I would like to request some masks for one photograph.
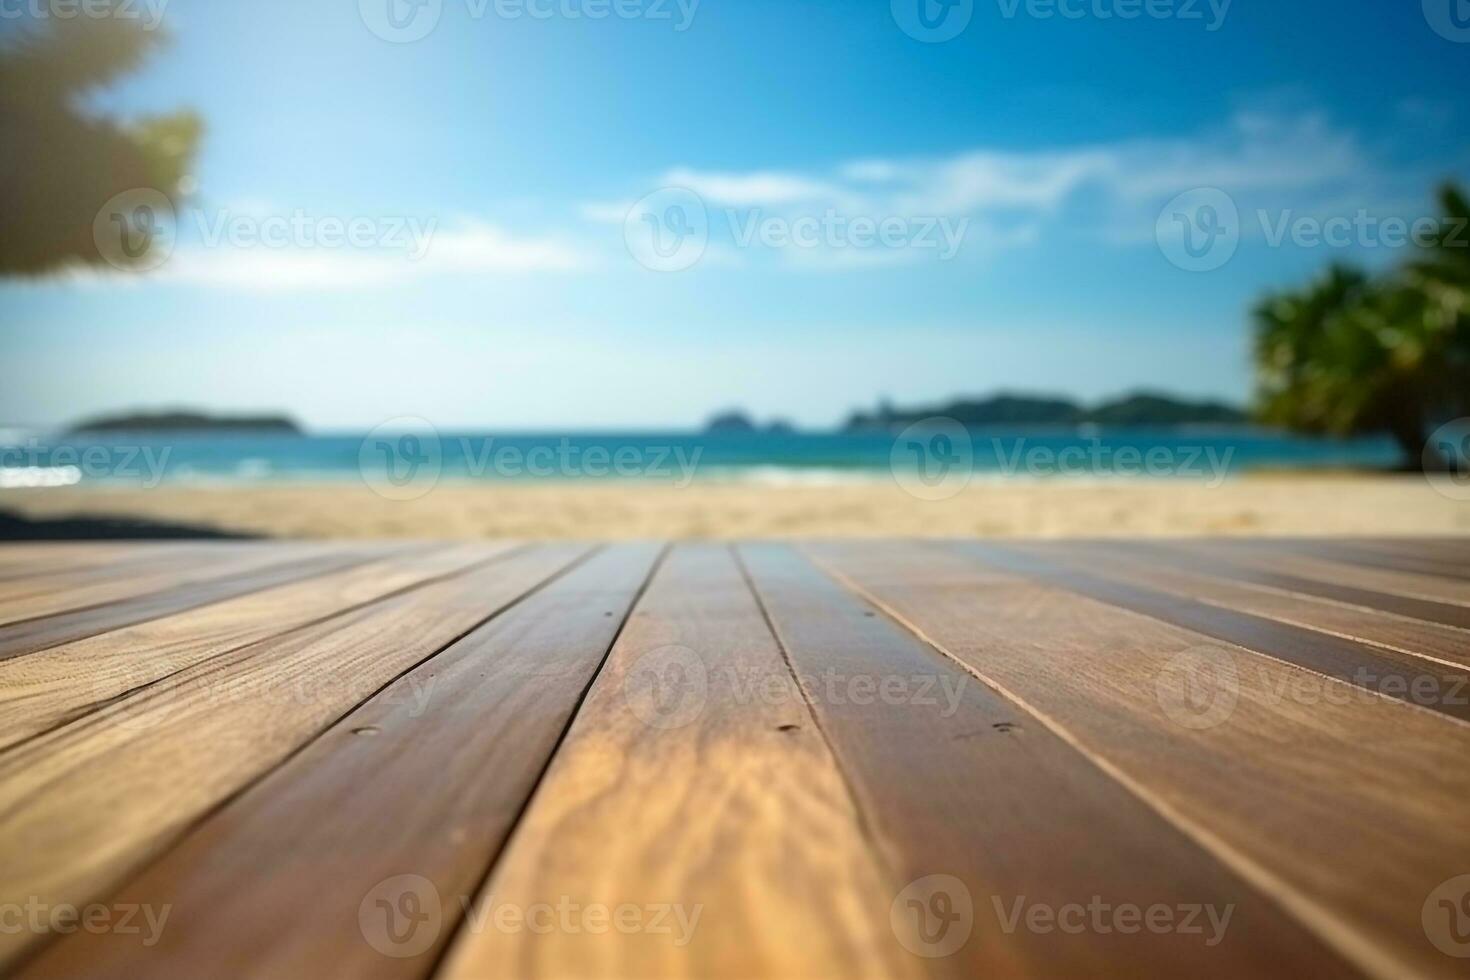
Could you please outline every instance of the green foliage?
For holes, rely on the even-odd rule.
[[[1470,412],[1470,318],[1466,314],[1470,289],[1470,212],[1463,192],[1449,186],[1440,195],[1445,217],[1416,260],[1379,278],[1339,265],[1305,288],[1267,296],[1254,310],[1259,417],[1262,421],[1312,433],[1339,435],[1388,432],[1398,441],[1410,465],[1419,466],[1427,429],[1438,423]]]
[[[6,216],[6,233],[0,237],[0,275],[38,275],[76,264],[97,264],[105,261],[93,236],[93,222],[105,204],[118,193],[143,188],[154,189],[176,201],[181,195],[202,130],[201,121],[190,111],[125,121],[89,113],[83,104],[90,93],[140,66],[164,41],[158,32],[146,30],[137,19],[81,17],[47,21],[44,29],[25,34],[0,49],[0,170],[7,178],[0,186],[0,208]]]

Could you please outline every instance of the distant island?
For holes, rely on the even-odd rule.
[[[1248,424],[1249,416],[1241,409],[1219,402],[1185,400],[1158,393],[1138,392],[1088,408],[1067,398],[1001,394],[980,400],[960,399],[945,403],[901,409],[885,403],[873,412],[854,412],[842,427],[846,432],[885,431],[902,428],[927,418],[944,417],[954,419],[967,427],[1040,426],[1174,427],[1187,425],[1236,426]]]
[[[303,429],[292,419],[279,415],[245,416],[212,416],[197,412],[175,411],[152,413],[121,413],[82,420],[68,429],[68,434],[127,433],[242,433],[288,435],[303,435]]]
[[[710,433],[752,433],[761,432],[783,434],[794,431],[793,425],[783,420],[774,420],[763,427],[754,422],[746,413],[736,410],[717,414],[709,419],[703,430]]]

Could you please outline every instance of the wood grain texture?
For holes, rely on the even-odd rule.
[[[1257,891],[1053,732],[1004,697],[839,586],[786,546],[743,546],[751,576],[873,830],[902,882],[942,873],[963,881],[975,908],[975,936],[951,963],[967,976],[1074,976],[1146,973],[1199,976],[1243,976],[1267,969],[1308,969],[1347,976],[1352,972]],[[1233,909],[1230,924],[1218,941],[1207,946],[1202,935],[1153,931],[1005,929],[1005,915],[1020,903],[1052,909],[1083,906]],[[931,678],[934,691],[956,691],[959,697],[922,703],[919,692]]]
[[[193,543],[165,542],[0,542],[0,583],[56,573],[81,570],[138,560],[144,556],[179,547],[190,547]]]
[[[441,975],[451,978],[524,977],[902,977],[918,966],[896,948],[887,922],[893,887],[874,858],[836,766],[802,700],[792,696],[791,677],[730,553],[722,547],[678,546],[662,565],[624,630],[477,901],[488,915],[482,928],[462,930]],[[520,909],[550,930],[495,928],[500,909]],[[594,906],[623,911],[625,931],[593,920],[586,910]],[[581,911],[549,919],[535,910],[574,906]]]
[[[1307,552],[1304,547],[1271,539],[1213,539],[1189,543],[1201,555],[1227,554],[1231,559],[1293,571],[1304,576],[1331,582],[1342,581],[1367,590],[1413,596],[1462,605],[1470,604],[1470,587],[1457,579],[1399,570],[1359,565]],[[1182,542],[1155,541],[1157,545],[1186,544]]]
[[[1414,657],[1424,658],[1461,671],[1462,684],[1470,695],[1470,631],[1404,617],[1361,606],[1315,598],[1269,586],[1240,583],[1231,578],[1217,578],[1208,572],[1210,562],[1161,561],[1156,550],[1096,542],[1072,545],[1048,545],[1037,553],[1062,557],[1112,578],[1295,626],[1305,628]]]
[[[50,558],[45,550],[35,553],[35,557],[18,562],[14,558],[7,562],[0,547],[0,601],[8,602],[19,597],[57,592],[98,583],[127,583],[137,570],[145,572],[171,567],[182,568],[209,558],[239,555],[245,552],[235,543],[225,544],[180,542],[139,547],[109,554],[108,558],[79,562],[60,557]],[[278,545],[253,548],[257,552],[271,551]]]
[[[252,592],[234,599],[0,662],[0,750],[13,745],[102,707],[119,697],[222,654],[341,613],[399,591],[489,560],[510,546],[477,544],[389,550],[388,557],[335,573]]]
[[[240,542],[0,546],[0,616],[47,610],[0,630],[41,622],[101,632],[0,658],[0,975],[31,978],[364,976],[371,980],[707,977],[1463,976],[1466,962],[1445,953],[1470,921],[1470,774],[1469,540],[1362,539],[1127,542],[829,542],[798,545],[367,544]],[[141,931],[71,929],[45,912],[94,902],[108,915],[141,906]],[[1361,666],[1429,678],[1435,689],[1395,693],[1345,674]],[[248,576],[335,555],[356,563],[269,585]],[[213,578],[248,591],[197,602]]]
[[[826,546],[811,548],[823,563],[1016,700],[1250,881],[1364,972],[1383,977],[1461,975],[1461,965],[1431,945],[1420,919],[1433,888],[1470,868],[1470,822],[1463,819],[1463,801],[1470,796],[1470,726],[1047,584],[1011,574],[941,546]]]
[[[204,814],[280,762],[387,683],[435,653],[566,566],[586,549],[580,545],[539,547],[381,600],[189,667],[95,712],[0,755],[0,840],[6,841],[0,866],[0,902],[23,902],[32,895],[49,904],[91,902],[174,840]],[[0,932],[0,969],[42,936]]]
[[[126,627],[169,616],[365,563],[373,557],[373,553],[341,552],[329,551],[259,568],[216,580],[194,581],[182,587],[135,597],[130,599],[0,626],[0,670],[7,660]],[[376,554],[392,554],[395,549],[380,550]]]
[[[1445,560],[1466,566],[1470,571],[1470,536],[1410,537],[1395,536],[1391,537],[1376,537],[1347,539],[1349,544],[1368,549],[1403,555],[1408,554]]]
[[[174,908],[168,928],[151,948],[129,935],[76,933],[55,944],[19,975],[29,977],[139,976],[193,978],[201,975],[272,978],[339,975],[384,978],[426,977],[461,920],[460,897],[473,897],[642,587],[660,549],[652,545],[619,545],[573,569],[389,685],[228,806],[215,813],[181,843],[111,897],[109,901]],[[366,940],[360,908],[381,882],[405,873],[418,875],[441,908],[421,951],[407,943],[390,945],[386,956]],[[385,928],[372,934],[381,943],[388,936]]]
[[[1348,541],[1313,539],[1303,539],[1294,541],[1264,542],[1265,546],[1304,552],[1354,564],[1463,581],[1470,578],[1470,564],[1455,556],[1434,553],[1425,549],[1422,544],[1387,547],[1371,541]]]
[[[1243,582],[1270,587],[1296,594],[1317,597],[1460,628],[1470,628],[1470,584],[1435,577],[1381,569],[1366,568],[1265,548],[1253,542],[1192,542],[1188,544],[1148,542],[1124,543],[1129,550],[1146,552],[1172,564]]]
[[[1235,644],[1427,710],[1441,713],[1462,723],[1470,722],[1470,679],[1464,669],[1289,624],[1186,598],[1181,595],[1139,586],[1109,575],[1106,562],[1070,560],[1064,550],[1051,551],[1033,546],[967,543],[954,546],[997,567],[1166,622],[1229,644]]]
[[[273,544],[265,547],[216,546],[171,548],[132,562],[119,562],[78,572],[70,572],[8,583],[0,583],[0,625],[55,615],[62,612],[101,605],[182,588],[196,582],[217,581],[257,569],[289,564],[314,556],[328,556],[344,550],[330,545],[293,545]]]

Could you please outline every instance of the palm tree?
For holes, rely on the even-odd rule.
[[[1254,310],[1259,415],[1263,421],[1306,432],[1341,436],[1387,431],[1399,445],[1410,468],[1441,469],[1448,464],[1435,449],[1425,450],[1425,435],[1435,424],[1470,411],[1470,327],[1465,310],[1470,267],[1457,217],[1465,214],[1463,195],[1450,187],[1442,194],[1447,216],[1419,263],[1377,280],[1358,270],[1338,265],[1304,289],[1269,295]]]
[[[91,113],[81,106],[84,96],[141,65],[158,48],[163,36],[131,18],[86,16],[48,21],[44,29],[23,34],[0,47],[0,174],[0,208],[6,216],[6,233],[0,237],[0,275],[38,275],[74,264],[99,264],[104,258],[93,235],[93,221],[111,198],[126,191],[151,188],[177,201],[203,128],[197,116],[189,112],[122,121]]]
[[[1440,199],[1445,218],[1434,241],[1422,259],[1410,265],[1406,277],[1423,293],[1435,328],[1444,338],[1445,380],[1451,387],[1451,406],[1459,415],[1470,414],[1470,338],[1470,202],[1459,187],[1448,185],[1441,190]]]

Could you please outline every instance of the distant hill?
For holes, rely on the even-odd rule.
[[[884,404],[872,413],[856,412],[845,422],[844,431],[890,430],[904,427],[926,418],[948,417],[970,428],[1022,426],[1074,426],[1088,424],[1112,427],[1171,427],[1187,425],[1244,425],[1249,419],[1243,410],[1219,402],[1193,402],[1158,393],[1138,392],[1088,408],[1066,398],[1009,394],[1000,394],[980,400],[962,399],[941,404],[902,409]]]
[[[744,411],[732,410],[714,415],[706,423],[704,431],[711,433],[752,433],[762,431],[772,433],[787,434],[795,430],[789,422],[779,419],[773,420],[767,425],[763,427],[756,423]]]
[[[78,422],[67,431],[71,434],[125,433],[173,433],[216,432],[302,435],[304,431],[295,421],[285,416],[274,415],[252,416],[211,416],[200,413],[177,411],[153,413],[123,413],[95,417]]]
[[[757,426],[745,413],[737,411],[731,411],[718,414],[710,418],[705,425],[705,431],[713,433],[745,433],[757,431]]]
[[[1084,421],[1104,426],[1127,427],[1187,425],[1243,425],[1249,420],[1246,411],[1220,402],[1191,402],[1151,393],[1137,393],[1098,406],[1087,412]]]

